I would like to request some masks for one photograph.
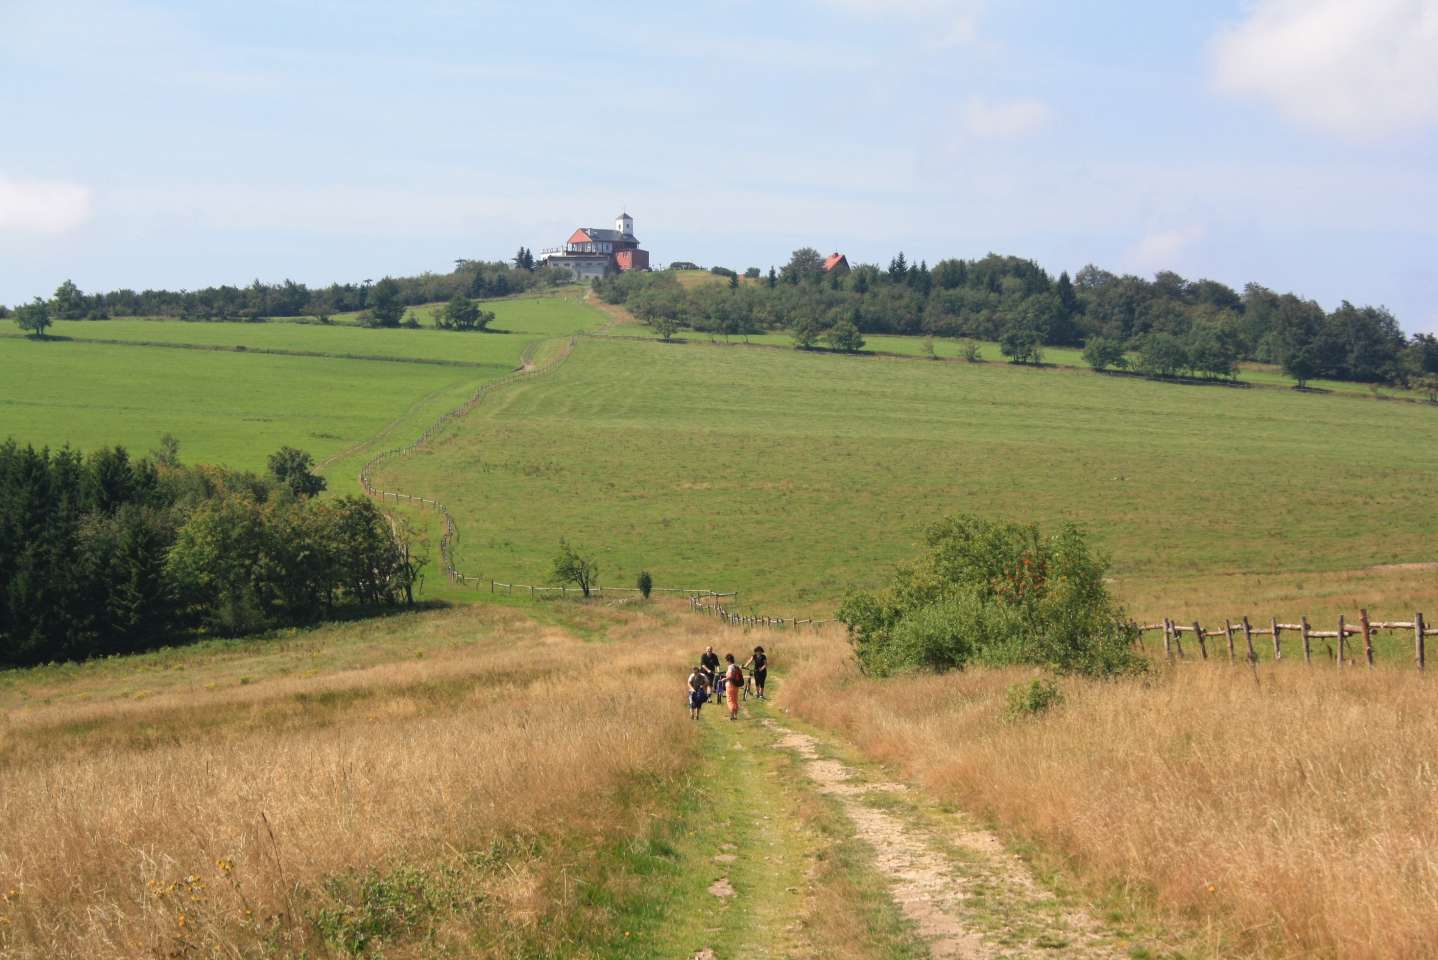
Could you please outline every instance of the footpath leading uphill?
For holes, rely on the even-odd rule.
[[[681,874],[659,905],[649,955],[707,960],[810,957],[959,958],[970,960],[1047,957],[1104,958],[1164,956],[1168,951],[1120,926],[1103,923],[1071,898],[1042,884],[1024,863],[970,817],[945,809],[851,756],[845,745],[779,716],[772,706],[749,700],[740,724],[724,723],[724,711],[709,709],[703,713],[706,765],[680,849]]]

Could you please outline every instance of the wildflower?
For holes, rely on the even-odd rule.
[[[234,860],[221,857],[216,862],[216,867],[222,875],[227,876],[234,870]]]
[[[178,927],[183,929],[186,925],[186,915],[182,912],[177,913],[177,923]]]
[[[1206,888],[1208,893],[1212,894],[1216,893],[1216,885],[1212,883],[1209,883]]]

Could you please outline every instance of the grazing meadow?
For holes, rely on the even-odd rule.
[[[67,443],[82,450],[120,443],[138,454],[155,446],[163,433],[178,437],[184,460],[259,469],[270,452],[286,444],[310,451],[316,459],[345,458],[354,447],[410,423],[422,426],[460,403],[481,384],[509,373],[541,341],[602,323],[606,316],[575,298],[514,298],[484,304],[495,313],[494,332],[464,334],[430,329],[380,329],[274,321],[260,323],[121,320],[56,322],[50,342],[34,342],[6,332],[0,339],[0,435],[55,448]]]
[[[718,346],[586,338],[552,376],[502,389],[425,450],[382,466],[377,484],[436,498],[449,505],[460,527],[455,560],[470,576],[543,584],[560,535],[585,546],[598,558],[604,583],[627,585],[645,567],[664,585],[740,591],[740,606],[775,614],[826,615],[849,585],[874,586],[914,550],[928,522],[959,510],[1015,520],[1084,525],[1111,557],[1116,590],[1138,618],[1332,615],[1368,604],[1374,616],[1408,615],[1438,598],[1438,575],[1430,564],[1438,523],[1430,502],[1438,450],[1428,443],[1438,412],[1429,405],[1106,377],[1075,369],[948,364]]]

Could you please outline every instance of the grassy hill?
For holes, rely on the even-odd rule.
[[[500,300],[485,305],[496,313],[493,333],[460,334],[430,329],[369,330],[347,325],[323,326],[281,321],[250,323],[126,320],[58,322],[51,331],[57,340],[39,344],[7,331],[0,339],[0,434],[52,448],[67,443],[82,449],[122,443],[137,453],[151,448],[166,431],[179,437],[185,460],[261,468],[266,455],[284,443],[305,449],[324,461],[376,436],[401,417],[422,425],[460,402],[482,383],[517,368],[525,351],[544,339],[603,323],[605,315],[572,297]]]
[[[1402,611],[1438,598],[1429,568],[1371,568],[1431,560],[1438,519],[1428,506],[1438,451],[1420,441],[1434,428],[1432,407],[1263,390],[1180,385],[1092,375],[1088,371],[918,362],[712,346],[586,339],[554,376],[506,389],[489,399],[431,449],[383,468],[381,485],[438,497],[459,520],[458,565],[473,575],[542,583],[561,534],[588,547],[599,557],[605,583],[627,583],[645,566],[664,584],[738,589],[747,603],[801,613],[829,610],[848,584],[876,585],[908,554],[930,520],[958,510],[1049,524],[1071,521],[1086,525],[1113,557],[1118,590],[1140,616],[1215,616],[1369,606]]]

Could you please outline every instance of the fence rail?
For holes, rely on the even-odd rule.
[[[729,610],[715,601],[727,595],[719,594],[697,594],[690,597],[690,605],[692,610],[721,619],[730,625],[752,627],[762,627],[774,629],[809,625],[815,628],[824,624],[838,622],[832,618],[824,619],[775,617],[751,613],[747,614]],[[730,594],[726,596],[737,596],[737,594]]]
[[[1336,650],[1328,648],[1339,667],[1357,662],[1357,654],[1349,656],[1349,637],[1362,637],[1361,655],[1371,669],[1375,662],[1373,641],[1375,633],[1387,631],[1412,633],[1415,665],[1420,672],[1426,668],[1426,637],[1438,635],[1438,630],[1427,624],[1421,612],[1416,612],[1410,621],[1374,621],[1369,618],[1367,610],[1362,609],[1356,623],[1349,623],[1344,615],[1338,615],[1335,630],[1315,630],[1306,616],[1293,623],[1270,618],[1267,627],[1256,627],[1246,615],[1236,621],[1224,620],[1222,629],[1205,629],[1197,620],[1186,626],[1167,618],[1160,623],[1137,626],[1139,633],[1162,632],[1165,657],[1184,659],[1183,638],[1185,634],[1196,640],[1201,659],[1209,659],[1207,640],[1220,639],[1225,640],[1228,661],[1237,660],[1236,637],[1242,636],[1245,647],[1244,657],[1251,662],[1258,660],[1254,637],[1264,637],[1271,639],[1274,660],[1283,660],[1282,637],[1285,631],[1298,634],[1304,662],[1312,663],[1312,639],[1336,640]]]

